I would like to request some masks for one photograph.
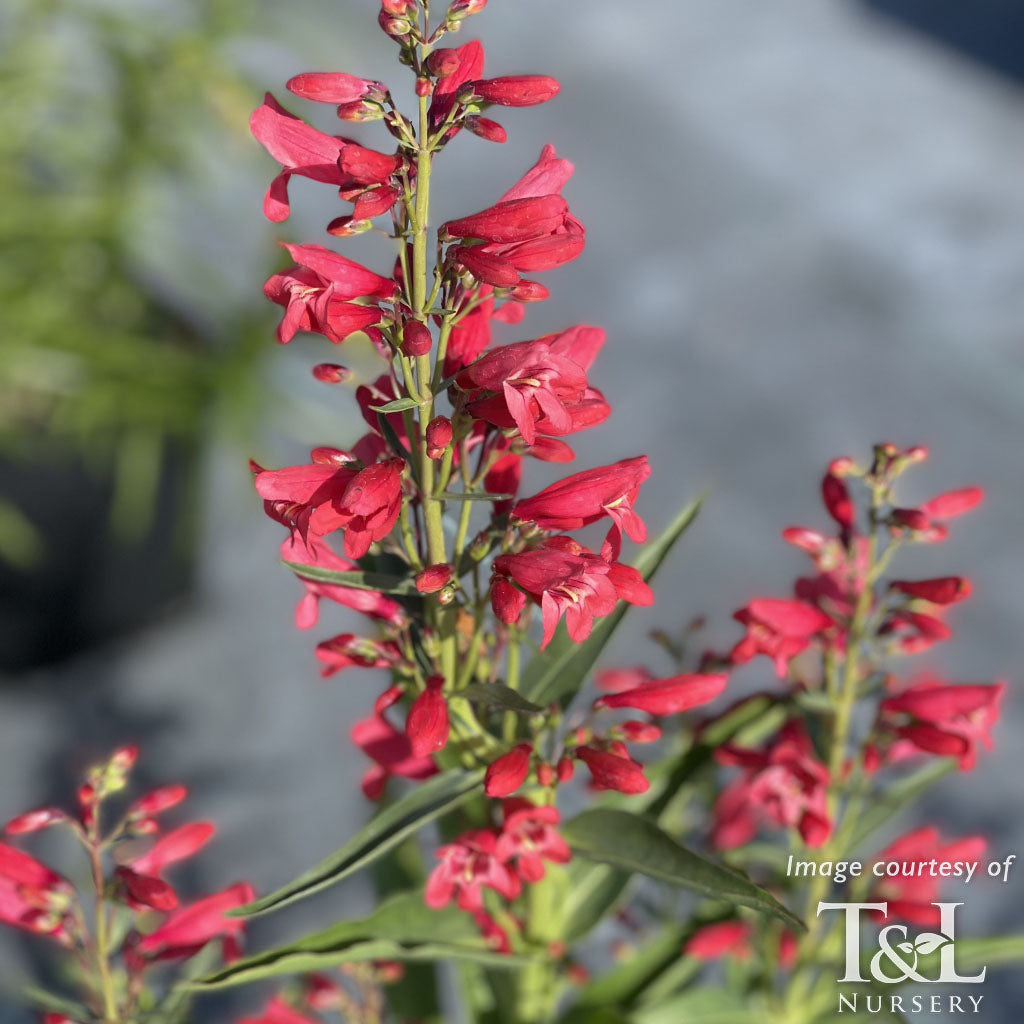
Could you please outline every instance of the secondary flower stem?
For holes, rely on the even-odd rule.
[[[104,876],[99,836],[99,808],[95,809],[96,818],[93,824],[93,835],[90,839],[88,845],[95,896],[95,946],[97,969],[103,1006],[103,1018],[106,1024],[118,1024],[119,1020],[108,957],[108,947],[109,941],[107,916],[104,899]]]

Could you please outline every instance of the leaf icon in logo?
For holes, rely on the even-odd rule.
[[[896,947],[902,952],[908,955],[914,953],[915,949],[914,944],[908,941],[900,942]]]
[[[938,949],[942,946],[953,941],[949,937],[943,934],[926,932],[919,935],[913,948],[921,955],[927,955]]]

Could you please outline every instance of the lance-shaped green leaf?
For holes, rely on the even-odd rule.
[[[657,1006],[649,1007],[630,1016],[632,1024],[731,1024],[754,1024],[769,1019],[764,1008],[752,1004],[751,998],[740,993],[719,988],[700,988],[690,990],[677,997]]]
[[[525,714],[544,713],[544,708],[528,700],[517,691],[499,682],[493,683],[474,683],[458,691],[458,696],[463,697],[473,703],[481,704],[500,709]]]
[[[394,595],[411,595],[417,593],[414,580],[410,578],[402,578],[380,573],[355,570],[336,570],[323,567],[285,560],[283,564],[300,577],[311,581],[379,592]]]
[[[413,960],[468,960],[496,967],[520,967],[529,959],[496,953],[486,943],[470,916],[452,906],[434,910],[424,904],[422,891],[417,890],[392,897],[365,919],[344,921],[298,940],[243,959],[209,974],[189,984],[190,988],[208,990],[230,987],[281,976],[329,969],[344,963],[382,959]]]
[[[484,774],[482,769],[471,770],[451,770],[426,781],[380,812],[346,844],[315,867],[274,892],[235,911],[234,916],[250,917],[269,912],[306,897],[336,883],[372,863],[407,837],[437,818],[458,806],[480,790]]]
[[[422,403],[418,400],[410,397],[406,397],[393,400],[381,406],[370,406],[369,408],[377,413],[386,414],[404,411],[419,407]]]
[[[803,923],[769,893],[738,872],[709,860],[685,848],[651,821],[626,811],[607,808],[593,808],[582,813],[562,826],[561,832],[574,851],[582,857],[628,871],[640,873],[663,882],[689,889],[715,899],[745,906],[779,918],[792,928],[804,930]]]
[[[564,704],[577,692],[631,606],[621,601],[610,615],[596,623],[590,637],[582,643],[571,641],[563,625],[547,648],[533,657],[524,671],[522,689],[528,698],[543,706],[559,701]],[[699,498],[686,506],[660,536],[644,548],[634,564],[646,581],[651,579],[677,541],[696,518],[703,499]]]

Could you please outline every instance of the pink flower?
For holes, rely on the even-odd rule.
[[[440,862],[430,874],[425,891],[425,901],[429,907],[438,908],[447,904],[454,898],[461,909],[475,912],[483,909],[482,888],[491,888],[510,901],[518,896],[522,886],[519,879],[498,852],[498,838],[492,830],[469,831],[452,843],[440,847],[437,852]]]
[[[563,530],[580,528],[607,516],[613,520],[613,534],[616,541],[621,531],[638,543],[646,540],[646,526],[632,507],[641,485],[651,473],[646,455],[579,472],[549,486],[534,496],[518,501],[511,512],[520,520],[533,522],[542,529]],[[617,547],[613,539],[613,551]]]
[[[138,874],[159,877],[168,866],[192,856],[212,838],[216,830],[214,824],[207,822],[194,822],[178,827],[157,840],[147,853],[132,860],[129,865]]]
[[[571,852],[568,845],[555,828],[561,819],[557,808],[547,805],[537,806],[525,799],[517,798],[504,801],[503,807],[504,822],[497,843],[497,855],[507,863],[514,863],[516,872],[523,882],[533,883],[541,880],[545,874],[545,861],[556,863],[568,863],[571,859]]]
[[[521,743],[489,764],[485,776],[484,788],[489,797],[508,797],[521,787],[529,773],[533,747],[528,743]]]
[[[1003,684],[948,684],[935,680],[926,680],[910,687],[900,694],[883,699],[879,706],[879,720],[883,727],[892,729],[906,743],[897,745],[889,751],[889,761],[898,760],[912,751],[922,751],[939,755],[958,757],[960,769],[973,769],[978,744],[992,749],[990,732],[999,715],[999,705],[1005,688]]]
[[[899,838],[878,854],[874,862],[900,864],[899,873],[894,876],[885,875],[873,888],[870,899],[889,903],[887,918],[897,917],[918,925],[935,927],[939,924],[939,910],[933,905],[940,897],[940,877],[933,877],[927,866],[935,861],[976,863],[985,855],[986,841],[982,836],[974,836],[946,843],[941,841],[938,829],[930,826],[917,829]]]
[[[374,102],[383,102],[389,92],[383,83],[358,77],[344,72],[306,72],[292,77],[286,83],[286,88],[294,94],[306,99],[335,105],[352,103],[364,99],[369,99]]]
[[[766,818],[780,826],[797,828],[806,844],[815,848],[823,844],[831,832],[827,801],[829,779],[827,769],[816,758],[809,738],[800,722],[791,720],[765,749],[756,751],[729,745],[719,748],[715,756],[720,762],[742,767],[744,774],[722,792],[715,806],[712,840],[719,849],[731,849],[749,842],[756,835],[759,819]]]
[[[676,676],[645,682],[639,687],[604,695],[595,702],[596,707],[623,708],[633,708],[657,715],[677,714],[707,703],[716,698],[725,688],[729,678],[724,674],[682,674]]]
[[[0,922],[28,931],[51,936],[63,943],[69,942],[70,930],[73,926],[69,900],[72,888],[68,881],[41,862],[13,846],[0,842]]]
[[[473,40],[457,48],[439,48],[431,53],[429,59],[432,73],[439,76],[434,88],[428,115],[432,128],[438,128],[446,119],[457,101],[457,96],[466,82],[480,77],[484,64],[484,52],[480,42]],[[449,137],[456,132],[451,130]]]

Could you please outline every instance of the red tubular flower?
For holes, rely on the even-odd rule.
[[[299,329],[321,334],[338,344],[352,334],[372,327],[382,321],[384,314],[375,301],[368,304],[354,303],[351,299],[390,300],[396,292],[396,283],[320,245],[283,243],[297,266],[271,276],[264,286],[264,293],[272,302],[285,307],[285,314],[278,328],[277,337],[281,343],[288,343]]]
[[[595,787],[602,789],[609,789],[628,794],[639,794],[647,791],[650,785],[643,773],[643,766],[629,758],[590,746],[580,746],[576,752],[576,756],[583,760],[590,771]]]
[[[491,242],[516,242],[551,234],[562,226],[568,213],[568,203],[559,195],[555,194],[502,201],[476,214],[446,222],[439,230],[442,240],[446,241],[454,238],[468,238]]]
[[[542,648],[549,643],[561,618],[565,615],[569,636],[578,643],[584,641],[592,630],[595,618],[611,614],[620,598],[638,604],[650,603],[653,597],[645,584],[624,573],[612,574],[613,564],[566,538],[550,538],[543,547],[517,554],[499,556],[494,563],[495,572],[511,578],[541,605],[544,631]],[[492,604],[501,614],[512,612],[514,605],[504,590],[497,599],[492,589]]]
[[[754,751],[729,745],[719,748],[715,756],[720,762],[744,768],[743,776],[724,790],[715,805],[712,840],[719,849],[731,849],[749,842],[756,835],[759,818],[766,818],[781,826],[797,828],[806,844],[813,847],[822,846],[832,831],[827,808],[828,771],[816,758],[802,723],[791,720],[765,749]]]
[[[292,93],[305,99],[335,105],[352,103],[365,98],[375,102],[383,102],[388,92],[387,88],[383,83],[362,78],[343,72],[306,72],[292,77],[286,83],[286,88]]]
[[[434,754],[445,746],[449,737],[450,727],[447,703],[441,691],[444,681],[443,677],[434,676],[427,680],[426,688],[414,701],[408,715],[406,723],[406,734],[409,740],[411,752],[414,757],[423,757]]]
[[[466,117],[463,123],[470,132],[488,141],[503,143],[507,141],[507,134],[502,125],[488,118],[472,115]]]
[[[526,799],[516,798],[503,802],[503,826],[497,842],[496,852],[500,859],[514,864],[516,873],[523,882],[534,883],[541,880],[546,872],[544,861],[556,863],[568,863],[571,859],[571,850],[556,829],[560,819],[558,810],[552,806],[536,806]]]
[[[226,916],[228,912],[252,901],[255,895],[254,887],[244,882],[239,882],[222,891],[194,902],[173,912],[156,930],[140,939],[138,949],[141,954],[151,959],[185,959],[192,956],[210,941],[220,937],[228,944],[234,945],[244,932],[246,925],[244,919]]]
[[[960,769],[968,770],[974,767],[978,744],[992,750],[991,730],[999,716],[999,705],[1005,688],[1003,684],[945,684],[936,680],[925,680],[894,696],[885,698],[879,705],[879,720],[883,727],[892,729],[905,742],[890,749],[888,760],[898,760],[910,753],[919,751],[958,758]]]
[[[646,540],[646,526],[632,507],[641,486],[650,474],[647,456],[639,456],[605,466],[579,472],[549,486],[532,497],[518,501],[511,512],[517,519],[536,523],[541,529],[562,530],[580,528],[607,516],[613,520],[613,551],[617,552],[617,543],[620,531],[638,543]]]
[[[287,187],[290,176],[297,175],[325,183],[340,186],[344,180],[338,164],[339,157],[346,144],[345,140],[318,131],[282,107],[268,92],[263,104],[255,110],[250,120],[250,127],[253,135],[282,167],[282,171],[271,183],[264,201],[264,214],[268,219],[278,222],[288,218],[290,211]]]
[[[728,956],[742,960],[748,958],[751,952],[750,943],[752,936],[752,929],[749,923],[733,920],[728,920],[706,925],[697,929],[685,944],[683,951],[685,955],[702,960],[712,960]]]
[[[734,647],[729,657],[734,664],[743,664],[759,654],[765,654],[774,661],[777,672],[781,679],[787,675],[790,661],[810,646],[812,638],[835,625],[831,618],[814,606],[803,601],[769,598],[754,599],[745,607],[734,613],[733,618],[746,627],[747,633]]]
[[[942,520],[961,515],[977,506],[984,498],[984,491],[979,487],[965,487],[938,495],[922,504],[919,509],[931,520]]]
[[[548,101],[556,96],[560,90],[560,85],[556,79],[543,75],[517,75],[470,82],[460,95],[468,101],[514,107],[537,105]],[[467,92],[472,89],[472,99],[468,99]]]
[[[980,835],[943,843],[936,827],[927,826],[913,831],[899,838],[878,854],[873,863],[898,864],[901,868],[896,876],[885,875],[873,888],[870,899],[888,902],[887,920],[896,917],[921,926],[938,926],[940,914],[934,903],[939,900],[940,878],[932,875],[927,866],[937,862],[962,862],[977,864],[985,854],[986,840]]]
[[[258,1017],[248,1017],[241,1020],[238,1024],[321,1024],[320,1019],[308,1016],[295,1010],[279,996],[274,996]]]
[[[921,599],[937,605],[948,605],[969,597],[972,589],[969,581],[961,577],[943,577],[917,581],[893,581],[890,585],[890,589],[916,599]]]
[[[638,687],[602,696],[595,702],[595,706],[614,708],[632,708],[656,715],[667,715],[680,713],[713,701],[725,689],[728,679],[726,674],[683,674],[648,682]]]
[[[370,639],[347,633],[338,635],[317,645],[316,656],[323,665],[321,675],[326,678],[348,667],[372,668],[390,668],[400,661],[400,653],[396,644],[392,641]]]
[[[509,796],[519,789],[528,777],[533,749],[529,743],[521,743],[492,762],[485,773],[485,792],[492,797],[504,797]]]
[[[172,864],[192,856],[212,838],[216,830],[214,824],[207,822],[194,822],[176,828],[159,839],[148,852],[130,861],[130,867],[139,874],[155,877],[160,877],[164,869]]]
[[[501,427],[517,427],[526,444],[534,444],[537,433],[564,434],[574,430],[573,407],[578,406],[588,395],[586,371],[572,360],[553,351],[544,340],[520,342],[495,349],[484,355],[460,374],[457,381],[460,388],[474,393],[466,409],[472,416]]]
[[[392,776],[421,780],[436,774],[437,769],[431,757],[413,755],[408,735],[396,729],[384,716],[383,709],[379,709],[372,717],[355,722],[351,732],[351,738],[376,764],[364,774],[361,784],[364,794],[368,799],[375,800],[381,796],[388,778]]]
[[[507,899],[515,899],[521,890],[521,884],[517,876],[498,853],[498,836],[491,830],[478,830],[466,833],[454,842],[440,847],[436,853],[440,861],[429,877],[425,891],[425,901],[428,906],[438,908],[447,904],[454,898],[461,909],[475,912],[483,909],[482,888],[491,888]]]

